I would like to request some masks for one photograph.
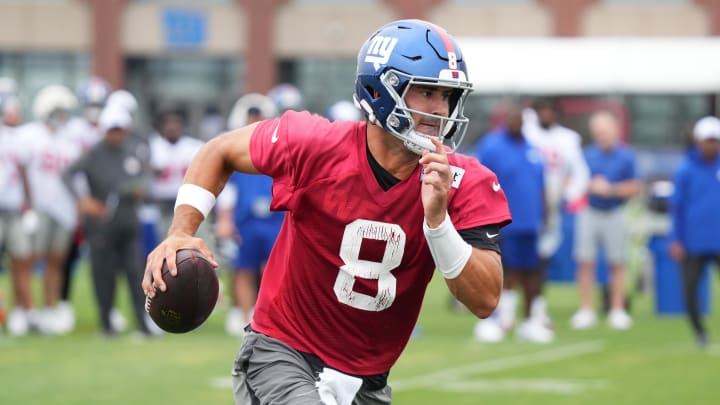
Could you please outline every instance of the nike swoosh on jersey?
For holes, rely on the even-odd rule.
[[[278,123],[275,128],[272,135],[271,139],[271,143],[275,143],[279,140],[278,135],[277,135],[280,123],[278,120]]]
[[[492,187],[494,192],[495,192],[499,191],[501,187],[499,183],[495,182],[493,182]]]
[[[487,237],[491,239],[497,237],[499,233],[491,234],[488,232],[486,232]]]

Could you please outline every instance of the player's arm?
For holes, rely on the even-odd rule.
[[[423,165],[424,172],[422,190],[422,197],[425,219],[423,227],[428,246],[438,269],[445,279],[451,293],[478,317],[487,317],[493,312],[499,300],[502,289],[502,268],[499,254],[491,250],[474,248],[463,239],[453,225],[447,212],[447,207],[452,181],[452,175],[444,148],[437,139],[432,139],[438,153],[424,153],[419,163]]]
[[[458,276],[453,279],[445,279],[451,293],[474,314],[482,319],[491,315],[498,303],[502,289],[503,282],[501,258],[499,254],[492,250],[480,249],[473,247],[471,256]]]
[[[175,255],[177,250],[187,248],[199,250],[214,266],[218,266],[211,251],[202,239],[193,236],[214,204],[217,196],[222,190],[232,173],[236,171],[255,174],[260,173],[253,165],[250,155],[250,139],[257,124],[254,124],[223,134],[207,142],[198,152],[192,160],[184,179],[184,183],[178,193],[175,213],[166,238],[148,255],[142,286],[147,296],[154,297],[153,281],[161,291],[165,291],[166,287],[161,278],[162,263],[166,259],[169,271],[173,275],[177,274]]]
[[[444,224],[435,229],[447,227],[446,234],[442,236],[444,240],[435,240],[436,248],[430,248],[439,270],[444,277],[449,289],[453,296],[461,302],[478,317],[485,318],[493,312],[498,303],[503,283],[501,257],[497,238],[499,234],[500,225],[495,224],[457,231]],[[434,230],[430,229],[426,231],[426,237],[431,238]],[[447,243],[449,249],[443,252],[442,243]],[[448,263],[449,258],[454,259]]]

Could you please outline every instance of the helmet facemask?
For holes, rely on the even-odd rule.
[[[413,76],[391,69],[384,73],[381,77],[382,84],[395,102],[395,107],[387,117],[384,128],[398,138],[402,140],[408,149],[417,154],[422,154],[424,150],[435,151],[435,147],[431,140],[435,136],[444,145],[449,148],[448,153],[453,153],[461,143],[466,132],[469,120],[464,114],[464,103],[472,88],[471,82],[455,80],[445,80],[434,78]],[[410,108],[405,102],[405,98],[410,88],[415,85],[421,85],[449,89],[453,91],[449,101],[449,113],[447,117]],[[411,114],[427,117],[439,123],[438,135],[420,133],[415,130],[416,123]],[[396,91],[401,87],[401,92]]]
[[[422,154],[424,150],[435,151],[435,147],[430,138],[434,136],[439,139],[442,144],[449,148],[448,153],[454,153],[465,136],[469,120],[464,114],[464,104],[467,97],[472,90],[472,83],[456,79],[448,80],[429,77],[412,76],[390,68],[379,77],[383,87],[380,91],[393,98],[394,106],[383,123],[376,117],[370,104],[363,100],[355,100],[368,115],[370,122],[380,126],[404,142],[405,146],[414,153]],[[452,89],[453,93],[449,101],[449,113],[447,117],[409,108],[404,100],[411,86],[420,85]],[[423,134],[415,130],[415,121],[412,114],[428,117],[439,122],[439,130],[437,136],[429,134]]]

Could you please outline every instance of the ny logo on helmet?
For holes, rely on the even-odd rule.
[[[373,63],[375,70],[380,69],[380,66],[387,63],[398,40],[397,38],[379,36],[375,36],[372,40],[367,52],[365,59],[365,62]]]

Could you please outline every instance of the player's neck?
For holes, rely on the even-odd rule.
[[[403,180],[410,176],[415,170],[418,164],[419,156],[409,151],[402,141],[378,127],[369,123],[367,126],[367,141],[370,152],[378,163],[381,166],[393,176],[401,180]]]

